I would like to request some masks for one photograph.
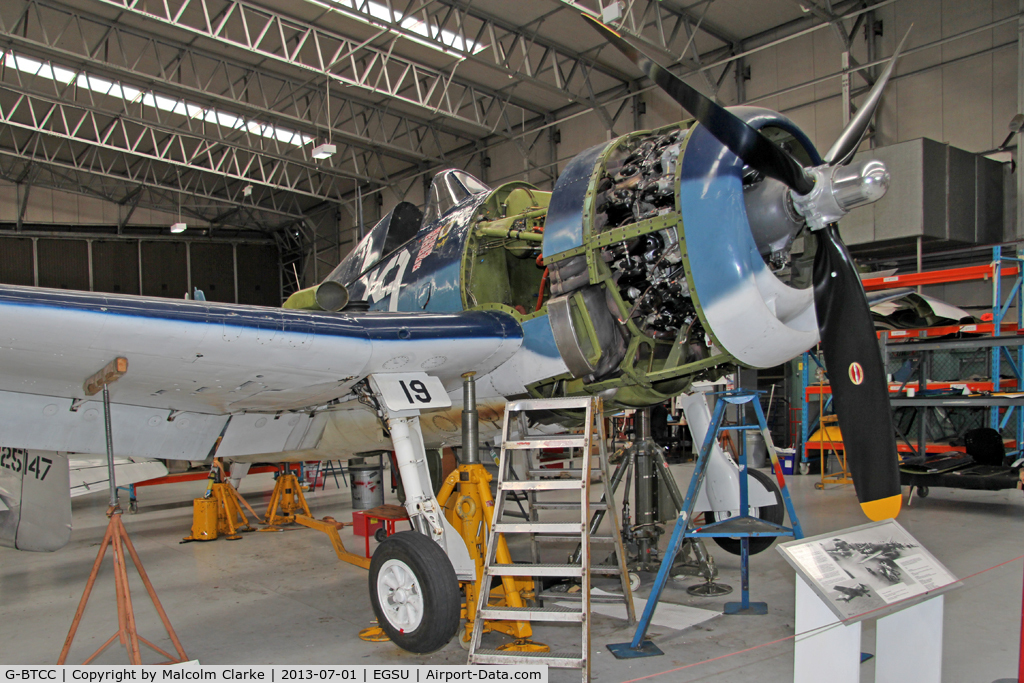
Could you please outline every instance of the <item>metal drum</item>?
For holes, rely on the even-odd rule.
[[[768,460],[767,451],[767,447],[760,432],[748,429],[745,433],[748,466],[752,468],[762,468],[766,466]]]
[[[353,510],[366,510],[382,505],[384,501],[384,495],[379,466],[366,464],[360,461],[350,460],[348,468],[350,476],[352,504]]]

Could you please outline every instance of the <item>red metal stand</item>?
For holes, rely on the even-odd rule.
[[[119,630],[82,663],[89,664],[117,638],[127,649],[130,664],[141,665],[140,643],[145,645],[168,659],[164,664],[186,662],[188,658],[161,604],[122,522],[122,515],[119,507],[112,507],[108,510],[109,524],[57,664],[65,664],[108,546],[112,547],[116,599]],[[126,552],[131,558],[178,655],[177,659],[138,634],[130,593],[125,556]]]

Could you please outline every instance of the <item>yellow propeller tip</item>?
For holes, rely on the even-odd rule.
[[[881,521],[887,519],[895,519],[901,510],[902,504],[902,494],[885,498],[861,503],[862,510],[867,517],[873,521]]]

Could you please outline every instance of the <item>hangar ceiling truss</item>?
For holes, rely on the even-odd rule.
[[[524,115],[535,116],[542,112],[504,92],[458,78],[457,69],[446,71],[400,56],[394,52],[395,35],[381,48],[369,41],[357,40],[242,0],[95,0],[96,2],[224,45],[249,51],[280,65],[296,68],[309,77],[319,77],[370,95],[390,99],[393,105],[404,105],[420,112],[466,126],[468,131],[477,134],[495,133],[501,129],[503,115],[508,108],[514,120]]]
[[[19,5],[18,11],[0,11],[0,42],[14,51],[131,84],[147,84],[162,94],[219,107],[255,119],[272,120],[291,129],[313,135],[327,131],[325,89],[299,79],[291,79],[183,42],[160,37],[54,3],[31,0],[13,0],[11,5]],[[335,95],[331,107],[333,142],[365,152],[376,152],[416,163],[440,160],[440,149],[429,145],[450,132],[440,127],[428,132],[429,123],[350,98],[343,99]]]
[[[557,169],[553,128],[585,112],[595,111],[608,129],[625,124],[627,104],[648,88],[597,42],[558,34],[569,12],[601,13],[602,0],[534,0],[524,4],[524,21],[513,21],[507,7],[487,0],[297,0],[281,8],[272,0],[91,0],[66,4],[60,0],[6,0],[0,3],[0,124],[0,151],[9,161],[3,176],[69,186],[77,180],[80,191],[144,203],[187,194],[197,216],[224,223],[276,231],[330,202],[352,215],[355,197],[386,185],[405,189],[442,166],[463,165],[473,155],[485,162],[490,149],[512,142],[524,160],[522,167],[555,177]],[[742,59],[751,51],[817,28],[832,27],[849,52],[849,30],[863,12],[896,0],[793,0],[793,19],[753,35],[740,35],[708,18],[715,0],[623,0],[619,25],[682,75],[697,75],[713,96],[733,71],[742,97]],[[313,147],[328,140],[339,148],[331,159],[312,159]],[[19,56],[45,66],[50,75],[19,66]],[[538,144],[551,145],[550,159],[536,153]],[[46,165],[47,172],[30,171],[33,165]]]

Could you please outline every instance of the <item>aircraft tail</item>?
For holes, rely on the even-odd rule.
[[[68,459],[66,455],[45,451],[10,448],[0,448],[0,545],[26,551],[49,552],[57,550],[67,544],[71,533],[71,509]]]

